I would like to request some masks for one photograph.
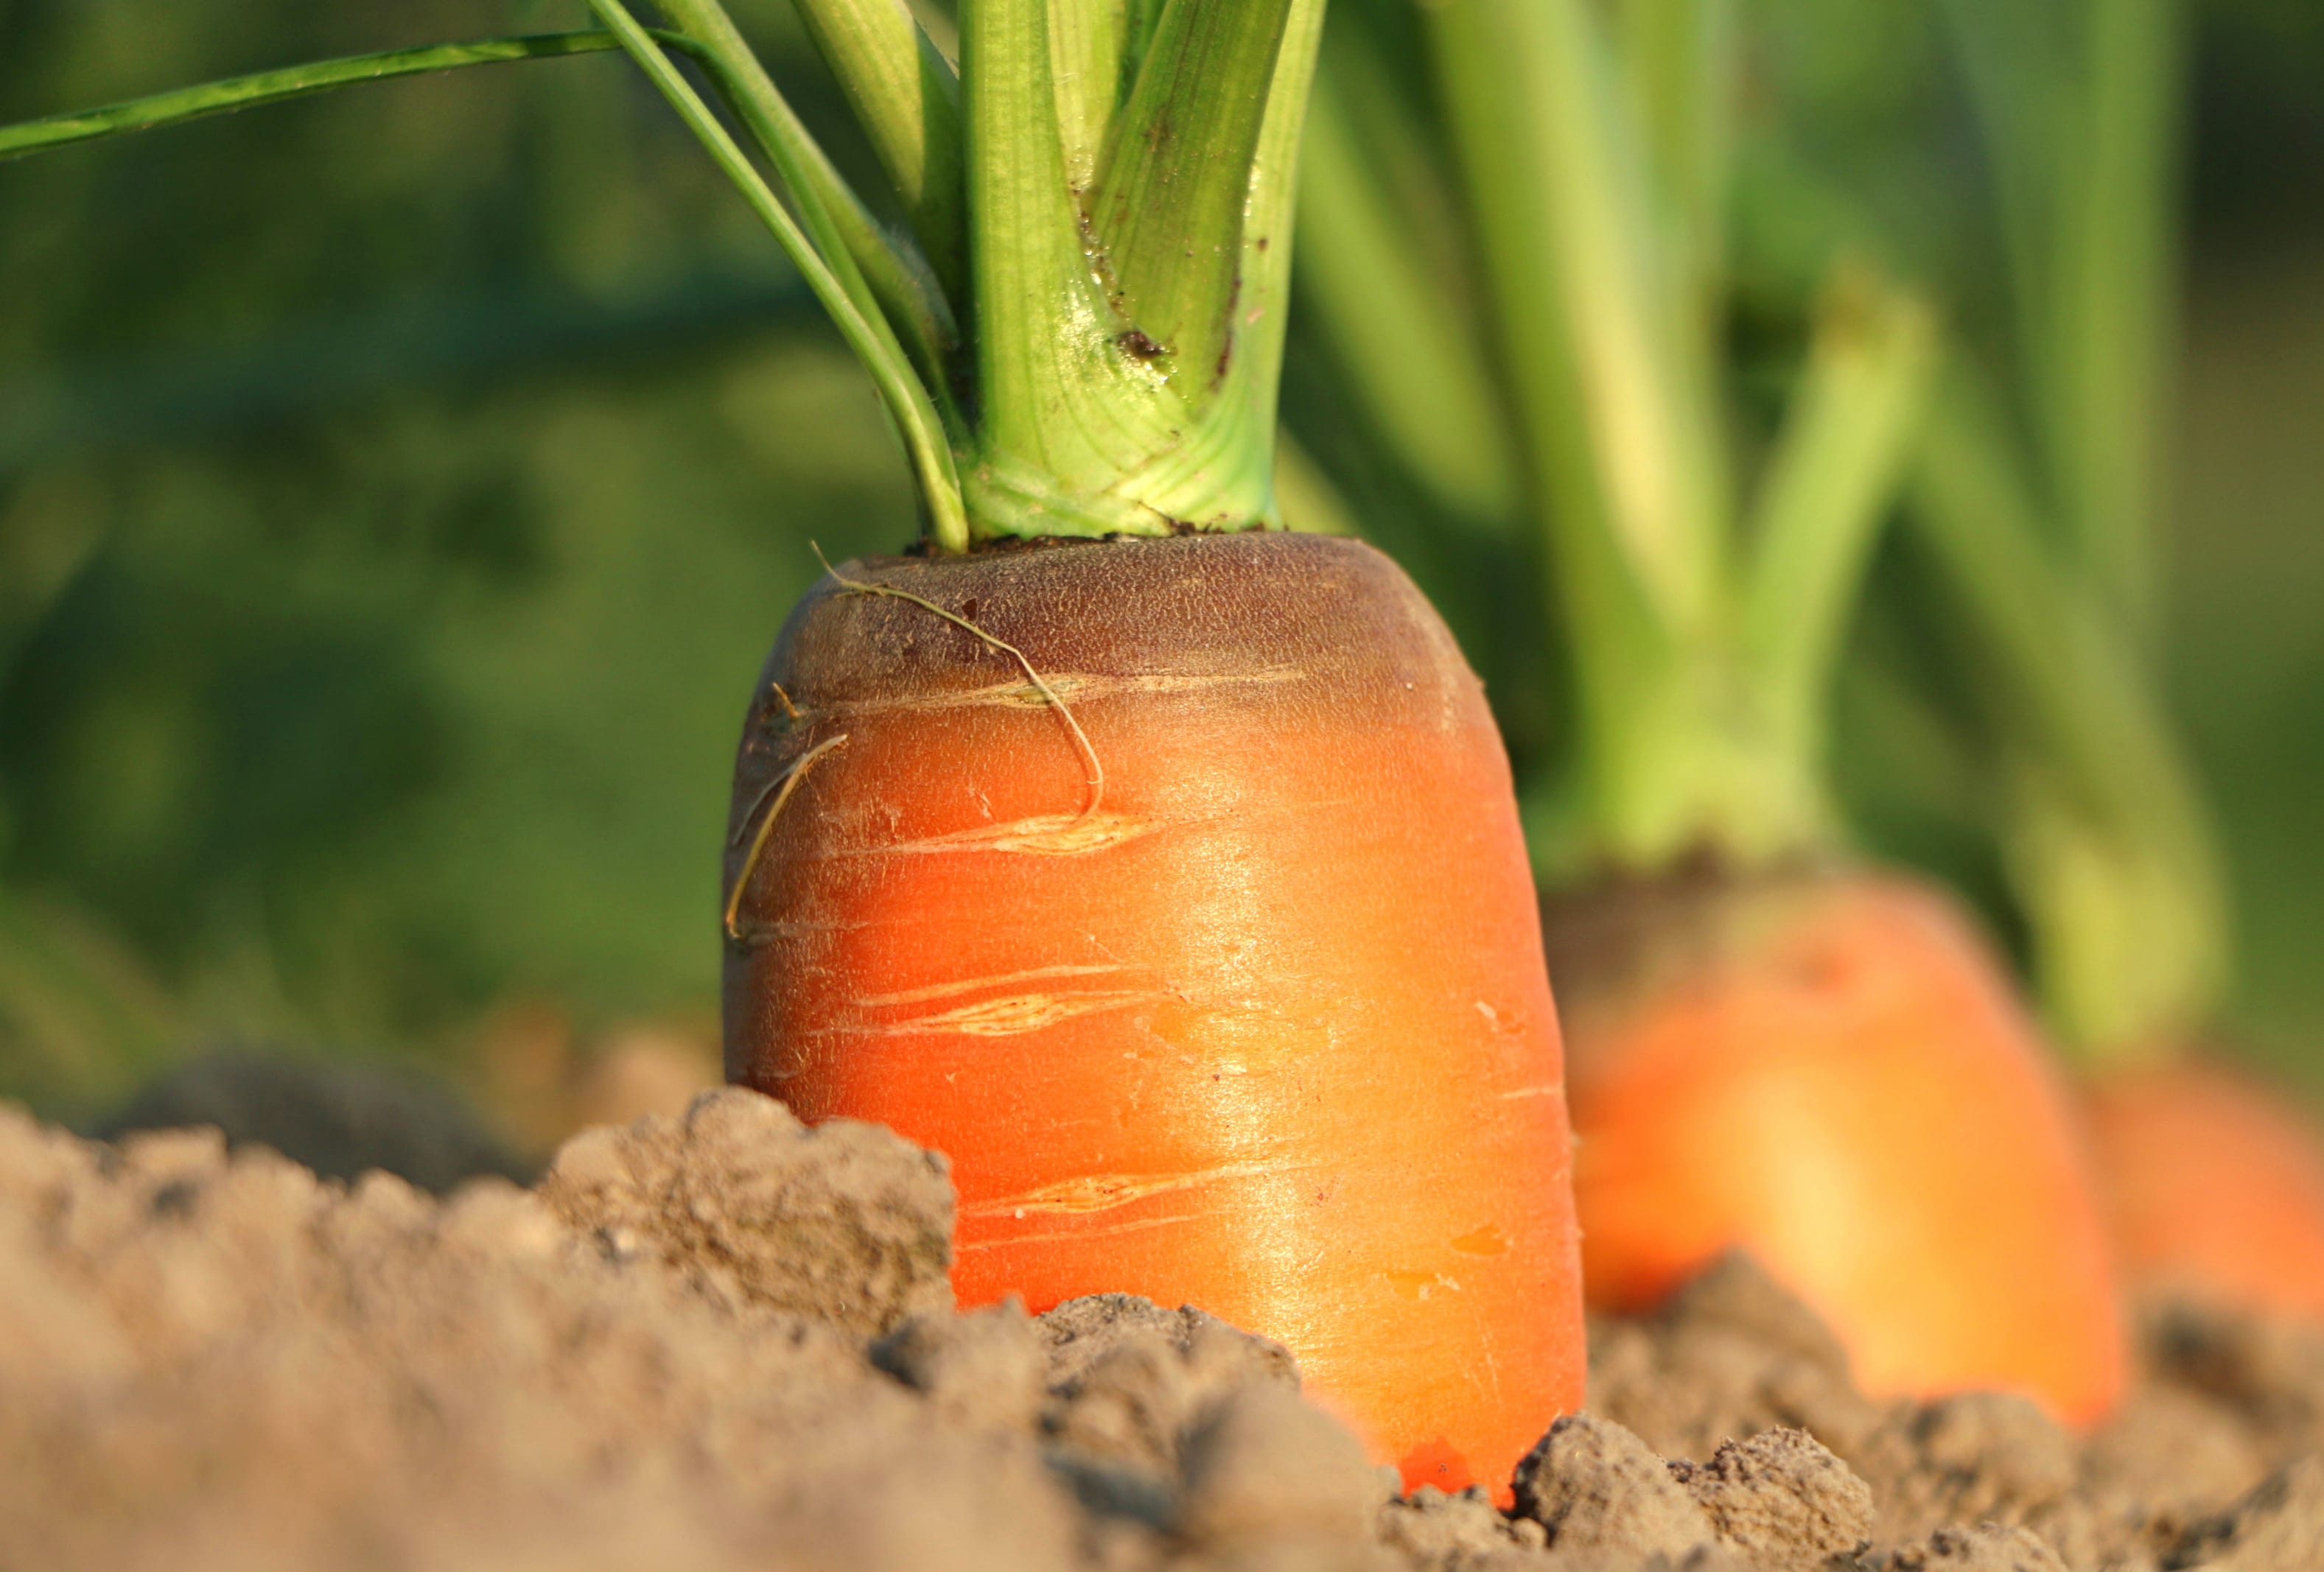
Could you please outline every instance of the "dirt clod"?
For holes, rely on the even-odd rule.
[[[1216,1544],[1242,1540],[1307,1540],[1359,1543],[1370,1540],[1378,1508],[1387,1492],[1356,1438],[1336,1420],[1286,1387],[1272,1384],[1242,1385],[1214,1401],[1191,1427],[1184,1443],[1184,1499],[1177,1525],[1184,1537],[1199,1543]]]
[[[1669,1471],[1702,1511],[1720,1542],[1753,1559],[1791,1560],[1849,1552],[1870,1544],[1875,1514],[1869,1486],[1812,1437],[1800,1430],[1777,1428],[1740,1441],[1725,1441],[1706,1464],[1671,1463]]]
[[[2275,1568],[2324,1564],[2324,1457],[2310,1456],[2274,1475],[2226,1512],[2194,1525],[2166,1562],[2170,1569],[2200,1567],[2209,1572],[2272,1572]]]
[[[1655,1555],[1678,1558],[1715,1538],[1711,1520],[1660,1457],[1623,1427],[1585,1413],[1560,1418],[1517,1468],[1514,1488],[1517,1512],[1543,1526],[1549,1545],[1561,1551],[1641,1559]]]
[[[569,1226],[591,1234],[615,1258],[643,1251],[682,1273],[697,1289],[727,1301],[809,1316],[862,1334],[879,1334],[912,1313],[951,1309],[949,1280],[954,1200],[945,1163],[879,1126],[839,1119],[810,1130],[773,1099],[727,1088],[702,1094],[679,1121],[651,1116],[622,1130],[595,1128],[563,1147],[539,1189],[543,1200]]]

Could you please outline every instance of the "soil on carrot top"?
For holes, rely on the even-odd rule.
[[[876,1126],[838,1121],[810,1131],[770,1099],[728,1089],[704,1095],[687,1114],[576,1136],[532,1190],[485,1177],[438,1200],[378,1172],[345,1186],[213,1131],[152,1131],[99,1145],[0,1109],[0,1561],[42,1568],[622,1567],[1248,1569],[1564,1572],[2310,1568],[2324,1564],[2324,1336],[2178,1303],[2150,1306],[2141,1328],[2141,1381],[2115,1420],[2080,1440],[2006,1395],[1877,1404],[1858,1393],[1829,1332],[1743,1259],[1722,1260],[1656,1315],[1594,1328],[1591,1410],[1552,1423],[1517,1475],[1514,1512],[1425,1489],[1400,1498],[1336,1420],[1300,1397],[1290,1356],[1196,1310],[1100,1295],[1028,1319],[1012,1305],[957,1314],[946,1282],[954,1203],[945,1162]]]

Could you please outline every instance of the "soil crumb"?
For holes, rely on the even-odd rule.
[[[1874,1403],[1857,1393],[1830,1333],[1745,1260],[1723,1261],[1655,1317],[1594,1327],[1591,1411],[1545,1420],[1504,1513],[1480,1491],[1402,1494],[1336,1420],[1302,1397],[1289,1353],[1194,1310],[1101,1294],[1030,1318],[1015,1303],[958,1313],[946,1286],[954,1201],[945,1162],[873,1126],[804,1126],[769,1099],[722,1089],[684,1112],[576,1136],[533,1190],[486,1177],[438,1198],[379,1171],[346,1182],[200,1128],[86,1142],[0,1105],[0,1565],[63,1568],[762,1568],[1160,1572],[2310,1572],[2324,1567],[2324,1337],[2179,1303],[2145,1313],[2137,1395],[2098,1435],[2070,1437],[2018,1399],[1977,1393],[1929,1403]]]

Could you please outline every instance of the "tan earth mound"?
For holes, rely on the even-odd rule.
[[[214,1132],[171,1132],[92,1145],[0,1107],[0,1567],[56,1568],[825,1568],[1510,1572],[2307,1571],[2324,1567],[2324,1341],[2288,1328],[2164,1308],[2144,1328],[2149,1376],[2126,1414],[2085,1446],[2007,1397],[1879,1406],[1857,1394],[1828,1333],[1743,1262],[1717,1268],[1656,1319],[1596,1328],[1592,1411],[1552,1425],[1517,1477],[1517,1513],[1426,1489],[1401,1500],[1337,1421],[1299,1398],[1290,1356],[1196,1311],[1100,1295],[1029,1319],[1011,1306],[957,1315],[945,1282],[953,1201],[943,1160],[871,1126],[802,1126],[773,1101],[734,1090],[705,1095],[684,1117],[589,1132],[568,1145],[536,1191],[480,1180],[439,1202],[378,1173],[345,1189],[259,1148],[228,1154]]]

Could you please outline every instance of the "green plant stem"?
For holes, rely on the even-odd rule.
[[[2089,0],[2081,9],[2087,65],[2078,127],[2064,141],[2074,155],[2053,188],[2056,204],[2047,342],[2040,346],[2038,365],[2058,493],[2081,569],[2138,638],[2149,634],[2156,613],[2153,544],[2160,476],[2155,437],[2164,367],[2172,266],[2170,216],[2178,133],[2180,23],[2176,0]]]
[[[1306,130],[1300,199],[1300,273],[1306,308],[1320,316],[1342,365],[1404,463],[1436,499],[1459,518],[1506,529],[1519,508],[1518,468],[1492,376],[1473,326],[1452,304],[1459,284],[1433,268],[1370,167],[1334,70],[1327,66],[1317,81]],[[1362,98],[1370,116],[1395,112],[1378,83]]]
[[[1668,636],[1696,638],[1714,618],[1725,553],[1726,470],[1710,404],[1709,368],[1692,359],[1667,261],[1647,207],[1648,171],[1611,77],[1611,62],[1587,0],[1450,0],[1432,10],[1448,104],[1493,273],[1520,400],[1563,424],[1578,420],[1602,498],[1597,510],[1637,588]],[[1517,299],[1529,291],[1548,294],[1554,328]],[[1529,367],[1572,385],[1547,395]]]
[[[1709,360],[1724,292],[1729,179],[1731,151],[1737,18],[1734,0],[1621,0],[1615,16],[1625,76],[1649,151],[1661,221],[1683,314],[1683,327],[1702,340],[1695,352]]]
[[[2213,831],[2149,679],[2105,595],[2055,561],[2037,504],[1986,397],[1958,368],[1943,380],[1916,466],[1913,517],[1963,613],[1997,700],[2016,810],[2007,850],[2034,928],[2041,989],[2065,1041],[2094,1062],[2130,1058],[2204,1025],[2218,1006],[2229,967],[2227,903]]]
[[[1191,402],[1224,381],[1235,339],[1232,320],[1241,280],[1243,222],[1253,165],[1292,0],[1170,0],[1130,97],[1110,131],[1089,212],[1126,317],[1161,351]]]
[[[1226,531],[1273,523],[1270,465],[1296,149],[1321,18],[1321,0],[1270,0],[1263,40],[1228,0],[1170,0],[1146,50],[1140,81],[1109,135],[1112,148],[1157,148],[1102,159],[1100,186],[1086,212],[1072,185],[1056,83],[1056,51],[1047,0],[980,0],[964,12],[963,34],[969,217],[982,403],[977,463],[966,478],[973,528],[982,535],[1168,533],[1185,526]]]
[[[160,128],[241,109],[285,101],[346,87],[472,66],[608,51],[621,47],[612,34],[601,30],[473,41],[378,52],[267,70],[144,97],[95,108],[0,127],[0,160],[128,133]],[[666,33],[655,35],[666,45],[692,51],[692,41]]]
[[[1252,153],[1237,238],[1240,259],[1229,306],[1228,366],[1207,400],[1195,403],[1186,437],[1161,453],[1136,478],[1141,492],[1167,515],[1227,528],[1278,528],[1282,521],[1273,498],[1273,471],[1278,398],[1290,290],[1301,156],[1325,11],[1324,0],[1291,0],[1274,61],[1263,118]]]
[[[886,320],[863,305],[870,293],[843,247],[825,256],[760,177],[750,161],[654,41],[618,0],[589,0],[593,9],[678,114],[798,266],[852,348],[872,375],[907,447],[929,519],[930,538],[939,550],[960,552],[968,547],[968,529],[961,488],[942,418]],[[814,192],[793,189],[792,196],[810,210],[810,223],[828,232],[828,216],[816,215]]]
[[[1984,661],[2013,811],[2005,850],[2035,938],[2037,981],[2062,1039],[2093,1062],[2116,1062],[2181,1043],[2209,1024],[2232,970],[2229,906],[2214,829],[2149,672],[2158,611],[2153,546],[2161,483],[2159,426],[2169,339],[2172,206],[2187,23],[2177,0],[2089,0],[2061,7],[1988,6],[1956,0],[1950,8],[2000,192],[2019,322],[2016,363],[2033,450],[2025,464],[1989,396],[1960,369],[1949,377],[1922,469],[1915,518],[1953,585]]]
[[[951,354],[958,346],[959,332],[950,304],[927,261],[905,242],[889,235],[842,178],[752,53],[718,0],[661,0],[661,11],[687,39],[737,116],[763,150],[786,188],[797,194],[799,211],[825,256],[850,258],[869,289],[868,304],[887,317],[946,420],[947,432],[955,441],[965,438],[950,404]]]
[[[1476,226],[1506,372],[1550,544],[1551,580],[1572,638],[1582,727],[1582,813],[1593,860],[1649,869],[1707,849],[1745,864],[1784,856],[1828,833],[1818,760],[1802,756],[1775,726],[1736,639],[1734,576],[1727,544],[1728,484],[1709,365],[1646,205],[1646,169],[1591,7],[1581,0],[1448,0],[1428,11],[1444,103]]]
[[[1051,63],[1067,179],[1074,190],[1086,192],[1094,186],[1109,131],[1122,96],[1129,42],[1127,5],[1120,3],[1056,5],[1051,11]]]
[[[862,124],[937,280],[953,301],[967,297],[962,94],[958,76],[900,0],[798,0],[798,12]],[[663,7],[675,21],[699,8],[696,0]]]
[[[1919,299],[1855,266],[1840,268],[1827,288],[1807,365],[1761,484],[1742,593],[1742,642],[1778,732],[1801,757],[1821,758],[1830,674],[1879,526],[1898,492],[1936,360],[1932,314]]]
[[[967,146],[968,214],[982,420],[978,473],[970,477],[978,530],[997,533],[1166,533],[1169,522],[1110,489],[1167,436],[1163,376],[1117,342],[1122,328],[1089,262],[1080,209],[1070,186],[1056,99],[1047,0],[976,0],[964,14],[962,40]]]
[[[2089,0],[2035,7],[1951,0],[1946,8],[1984,134],[2007,241],[2022,382],[2033,427],[2045,519],[2061,534],[2070,570],[2111,601],[2133,638],[2148,639],[2157,613],[2153,539],[2161,478],[2155,426],[2167,372],[2169,300],[2174,267],[2170,220],[2177,164],[2186,23],[2180,0]]]

